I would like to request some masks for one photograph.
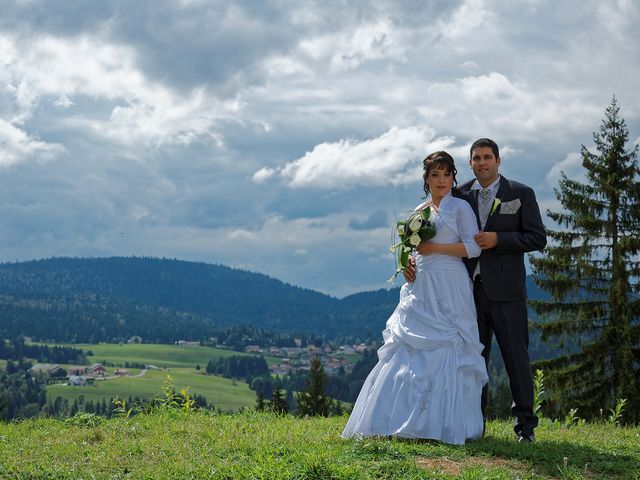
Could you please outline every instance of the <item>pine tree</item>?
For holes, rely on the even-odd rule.
[[[264,397],[261,391],[257,391],[256,406],[256,411],[264,411],[265,407]]]
[[[637,162],[638,145],[631,150],[626,149],[629,133],[615,97],[605,111],[605,117],[598,132],[593,133],[597,153],[592,153],[584,146],[580,148],[587,181],[572,180],[563,173],[556,194],[564,212],[546,212],[561,229],[547,232],[553,243],[539,257],[531,257],[536,283],[551,294],[551,300],[531,302],[535,310],[549,321],[538,324],[544,340],[552,338],[577,340],[579,350],[535,365],[544,370],[546,385],[555,392],[554,399],[558,407],[565,412],[570,408],[578,408],[583,417],[595,417],[600,410],[613,406],[618,398],[627,398],[626,420],[640,421],[640,311],[639,286],[640,264],[637,257],[640,250],[640,173]]]
[[[292,389],[288,388],[286,392],[285,399],[286,405],[287,403],[287,408],[289,412],[295,412],[296,410],[296,405],[295,400]]]
[[[321,416],[328,416],[330,413],[331,399],[324,394],[325,374],[320,360],[317,356],[311,360],[310,367],[310,374],[308,387],[306,392],[299,392],[296,397],[297,411],[298,415]]]
[[[273,392],[272,397],[269,403],[269,409],[275,413],[284,414],[288,412],[287,404],[283,396],[282,390],[278,387],[276,387]]]
[[[0,420],[8,419],[9,415],[9,396],[4,387],[0,385]]]

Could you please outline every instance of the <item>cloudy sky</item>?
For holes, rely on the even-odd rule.
[[[632,0],[553,0],[260,1],[92,1],[0,0],[0,262],[62,256],[146,255],[218,263],[264,273],[290,283],[338,296],[384,286],[395,265],[388,250],[391,223],[398,213],[421,202],[421,159],[432,150],[445,148],[457,158],[460,181],[472,178],[467,162],[469,146],[476,137],[489,136],[501,144],[502,174],[534,186],[543,210],[556,206],[553,190],[561,171],[580,176],[579,145],[589,146],[612,96],[616,94],[634,144],[640,140],[640,5]]]

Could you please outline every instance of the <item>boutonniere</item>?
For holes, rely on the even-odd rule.
[[[502,203],[500,199],[498,198],[494,198],[493,204],[490,213],[490,215],[493,215],[500,204]]]

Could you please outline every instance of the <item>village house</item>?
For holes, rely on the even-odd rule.
[[[303,349],[299,347],[283,347],[283,352],[290,357],[293,356],[298,356],[302,354],[303,353]]]
[[[33,374],[37,374],[40,373],[49,376],[56,376],[65,369],[57,364],[37,363],[28,370]]]
[[[94,376],[94,377],[99,376],[104,377],[106,374],[106,369],[102,364],[98,363],[94,363],[88,370],[88,373]]]
[[[88,382],[87,381],[87,377],[82,375],[73,375],[68,378],[68,385],[73,386],[86,386]]]
[[[116,368],[115,372],[114,370],[114,375],[119,376],[125,376],[129,375],[129,371],[127,369],[121,368]]]
[[[67,373],[69,377],[70,376],[76,375],[77,376],[86,374],[88,370],[88,367],[84,366],[72,366],[67,369]]]
[[[356,351],[354,347],[350,345],[342,345],[344,346],[340,346],[339,348],[341,352],[347,355],[352,355],[356,353]]]
[[[261,349],[259,345],[247,345],[245,349],[247,353],[260,353],[261,351]]]
[[[175,344],[181,346],[199,346],[199,342],[197,341],[178,340]]]

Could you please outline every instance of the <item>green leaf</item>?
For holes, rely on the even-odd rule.
[[[404,270],[407,266],[410,253],[410,250],[404,249],[403,248],[399,255],[399,264],[402,268]]]

